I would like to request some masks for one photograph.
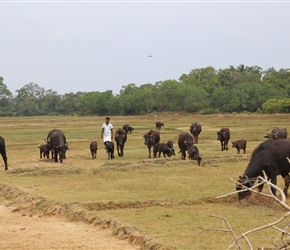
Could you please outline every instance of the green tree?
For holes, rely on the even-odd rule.
[[[14,103],[14,99],[12,94],[10,90],[8,89],[6,84],[4,84],[4,80],[3,77],[0,77],[0,116],[13,116],[15,111]]]
[[[34,83],[30,83],[25,85],[21,89],[17,90],[16,91],[17,95],[16,98],[16,102],[18,111],[18,115],[29,115],[29,116],[42,114],[41,108],[41,104],[45,92],[44,88],[40,87],[38,84]]]
[[[89,92],[82,94],[84,95],[79,98],[78,104],[77,104],[79,108],[82,115],[109,115],[110,104],[112,99],[114,97],[111,90],[107,90],[109,91],[101,92],[97,92],[99,91],[93,92]]]

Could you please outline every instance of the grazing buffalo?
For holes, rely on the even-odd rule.
[[[201,124],[200,124],[196,122],[192,123],[190,127],[190,131],[194,139],[194,143],[198,143],[198,137],[202,130]]]
[[[6,151],[5,140],[1,135],[0,137],[0,153],[2,156],[5,166],[5,170],[8,170],[7,158]]]
[[[45,158],[49,159],[49,153],[51,149],[49,145],[47,144],[41,144],[43,145],[39,145],[38,147],[40,151],[40,156],[41,160],[43,156],[44,160]]]
[[[247,141],[243,139],[239,140],[232,142],[232,147],[237,149],[237,153],[240,154],[240,150],[243,150],[244,154],[246,153],[246,149]]]
[[[133,127],[132,127],[127,124],[126,123],[123,127],[123,129],[126,131],[127,135],[129,131],[130,135],[134,129]]]
[[[173,148],[173,141],[172,140],[168,140],[166,144],[169,148]]]
[[[201,160],[202,158],[200,154],[199,155],[199,151],[198,148],[194,145],[193,145],[189,147],[188,150],[188,155],[189,159],[193,160],[197,160],[198,166],[200,166]]]
[[[108,155],[108,159],[113,159],[114,157],[114,145],[113,141],[106,141],[105,144],[106,150]]]
[[[221,144],[221,151],[226,150],[228,150],[228,143],[230,139],[230,132],[229,128],[222,128],[221,130],[217,132],[217,140],[219,140]]]
[[[156,129],[160,130],[163,125],[164,127],[164,123],[160,122],[156,122]]]
[[[144,144],[147,145],[149,154],[149,158],[151,158],[151,146],[152,148],[155,144],[159,143],[160,139],[160,133],[158,131],[150,130],[151,131],[147,131],[149,132],[142,137],[145,139]]]
[[[249,188],[253,186],[255,181],[259,176],[263,176],[263,169],[268,177],[275,186],[277,183],[277,175],[280,174],[284,179],[285,183],[284,192],[287,197],[289,183],[289,179],[290,165],[287,159],[290,157],[290,139],[281,139],[279,140],[267,140],[263,142],[255,149],[253,153],[250,161],[243,175],[239,177],[238,183],[242,183],[236,185],[236,190],[243,190],[243,185]],[[251,194],[250,190],[246,190],[238,193],[238,198],[242,199]],[[271,188],[274,195],[276,194],[276,190],[273,188]],[[259,191],[262,191],[263,185],[259,186]]]
[[[186,158],[186,150],[188,153],[188,158],[192,160],[197,160],[199,166],[200,166],[201,158],[200,154],[199,156],[199,151],[195,145],[194,147],[194,140],[190,133],[182,132],[179,136],[178,140],[178,144],[181,154],[182,159],[185,160]]]
[[[90,144],[90,150],[92,157],[92,159],[96,159],[98,147],[98,145],[96,141],[92,141]]]
[[[173,148],[170,148],[167,144],[163,143],[158,143],[154,145],[153,152],[154,158],[158,157],[157,156],[157,152],[158,154],[159,159],[161,155],[162,152],[164,157],[166,157],[167,154],[168,157],[172,157],[170,156],[175,155]]]
[[[280,128],[276,127],[271,131],[273,132],[269,133],[268,132],[269,129],[266,130],[266,136],[263,137],[265,138],[272,139],[276,139],[287,138],[288,134],[287,129],[285,128]]]
[[[65,154],[68,149],[68,145],[66,141],[66,138],[64,134],[61,130],[56,129],[52,129],[48,134],[46,142],[54,152],[54,156],[55,162],[58,162],[58,158],[61,163],[63,162],[62,160],[66,158]]]
[[[118,156],[123,157],[124,153],[124,151],[123,153],[125,143],[127,140],[127,135],[126,130],[122,129],[118,129],[116,132],[115,136],[115,140],[117,145]]]

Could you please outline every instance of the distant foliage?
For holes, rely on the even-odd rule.
[[[290,113],[290,69],[283,69],[277,70],[272,67],[263,71],[261,67],[257,66],[246,66],[241,64],[236,67],[230,66],[225,69],[221,69],[217,70],[211,66],[199,69],[194,69],[187,74],[182,74],[178,80],[174,79],[169,79],[154,83],[146,83],[139,86],[133,83],[123,85],[118,95],[113,94],[112,90],[108,90],[104,92],[92,91],[94,92],[85,92],[69,93],[61,95],[51,89],[46,90],[35,83],[30,83],[15,91],[17,96],[13,96],[4,81],[3,77],[0,77],[0,116],[15,116],[58,115],[138,115],[156,112],[172,111],[177,112],[197,112],[201,114],[209,114],[222,112],[241,113],[255,112],[264,113]]]

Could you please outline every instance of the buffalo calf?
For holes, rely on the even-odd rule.
[[[126,123],[123,127],[123,129],[126,131],[127,135],[129,131],[130,133],[131,134],[134,129],[134,128],[130,126],[127,124]]]
[[[163,125],[164,127],[164,123],[160,122],[156,122],[155,126],[156,124],[156,129],[160,130]]]
[[[240,154],[240,150],[243,150],[244,154],[246,153],[246,149],[247,141],[243,139],[239,140],[232,142],[232,147],[237,149],[237,153]]]
[[[217,140],[219,140],[221,145],[221,151],[226,150],[228,150],[228,143],[230,139],[230,132],[229,128],[222,128],[221,130],[217,132]]]
[[[50,147],[48,144],[41,144],[43,145],[39,145],[38,147],[40,151],[40,156],[41,160],[43,156],[44,160],[45,158],[49,159],[49,153],[51,148]]]
[[[198,166],[200,166],[201,160],[202,158],[200,154],[199,155],[199,151],[198,148],[194,145],[190,145],[192,146],[189,146],[187,150],[188,150],[188,158],[191,160],[197,160]]]
[[[96,159],[98,147],[98,145],[96,141],[94,141],[90,143],[90,150],[92,157],[92,159]]]
[[[107,141],[105,142],[106,150],[108,155],[108,159],[113,159],[114,157],[114,143],[111,141]]]
[[[167,154],[168,157],[172,157],[170,156],[175,155],[173,148],[168,147],[168,145],[164,143],[158,143],[154,145],[153,152],[154,158],[158,157],[157,156],[157,152],[158,154],[159,159],[161,155],[162,152],[164,157],[166,157]]]

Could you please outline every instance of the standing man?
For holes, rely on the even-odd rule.
[[[113,139],[113,126],[110,122],[110,118],[108,117],[106,117],[105,122],[102,126],[101,138],[103,139],[105,146],[107,141],[112,141]]]

